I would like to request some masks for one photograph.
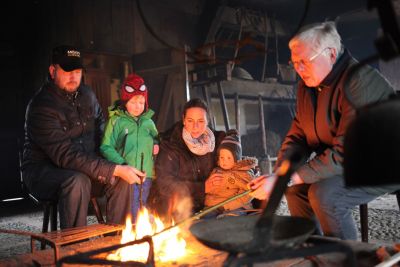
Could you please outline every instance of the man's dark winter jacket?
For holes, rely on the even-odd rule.
[[[94,94],[91,89],[85,86],[81,85],[75,93],[69,93],[56,87],[53,82],[47,82],[43,86],[36,94],[28,105],[25,124],[25,138],[22,170],[24,170],[28,167],[37,164],[52,164],[56,167],[66,169],[70,169],[81,172],[104,183],[109,181],[114,171],[115,165],[99,157],[97,153],[104,124],[104,120],[102,112],[98,102]],[[28,183],[33,181],[24,181]]]
[[[216,143],[214,152],[201,156],[193,154],[187,147],[182,138],[182,134],[183,126],[182,122],[178,122],[165,134],[161,138],[160,150],[155,163],[156,178],[152,187],[149,199],[149,205],[163,215],[168,215],[168,210],[172,207],[168,207],[173,199],[178,200],[183,197],[188,196],[192,199],[194,211],[198,211],[204,207],[205,189],[205,181],[213,169],[216,165],[216,149],[225,135],[223,132],[214,132]]]

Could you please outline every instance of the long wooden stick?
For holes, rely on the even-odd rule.
[[[242,193],[229,198],[219,203],[204,210],[198,212],[192,216],[188,218],[183,220],[180,222],[176,224],[166,228],[161,231],[154,234],[152,235],[154,236],[160,234],[169,230],[173,228],[187,223],[200,218],[209,213],[223,206],[228,203],[247,195],[251,192],[254,191],[250,189],[243,192]]]
[[[140,210],[142,209],[143,205],[143,201],[142,197],[143,193],[143,184],[145,180],[145,177],[139,177],[141,178],[141,182],[139,188],[140,189],[139,192],[139,198]],[[144,158],[144,154],[142,151],[141,156],[141,160],[140,171],[143,172],[143,164]]]

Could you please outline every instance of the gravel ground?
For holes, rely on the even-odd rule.
[[[400,243],[400,212],[394,195],[385,195],[370,203],[369,206],[369,234],[370,242],[382,245],[390,245],[394,243]],[[35,206],[29,201],[21,201],[14,203],[0,203],[0,229],[12,229],[28,231],[40,233],[42,221],[42,212],[40,208]],[[29,237],[0,233],[0,259],[30,252],[30,241]],[[283,215],[289,214],[284,200],[276,213]],[[352,212],[359,228],[359,214],[358,209]],[[89,216],[88,219],[89,224],[97,222],[94,216]]]

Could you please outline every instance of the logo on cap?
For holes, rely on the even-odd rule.
[[[68,50],[67,52],[67,56],[72,57],[80,57],[80,52],[75,50]]]

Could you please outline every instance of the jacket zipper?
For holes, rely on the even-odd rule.
[[[319,95],[318,92],[320,92],[320,89],[318,88],[313,89],[317,91],[313,92],[311,92],[315,94],[315,98],[314,115],[314,128],[315,134],[319,142],[321,143],[321,141],[317,131],[317,117],[318,103],[318,99]]]
[[[125,155],[126,157],[125,153],[125,150],[126,142],[129,131],[126,127],[125,129],[125,133],[122,145],[122,156],[124,159],[125,161]]]
[[[133,119],[137,125],[136,130],[136,143],[137,141],[136,146],[137,146],[136,153],[135,159],[136,157],[135,163],[138,164],[139,164],[140,161],[138,159],[140,153],[139,152],[139,145],[138,147],[139,140],[138,142],[139,134],[139,125],[140,127],[139,119],[141,118],[138,118],[138,120]],[[134,166],[138,169],[141,167],[139,166]]]

